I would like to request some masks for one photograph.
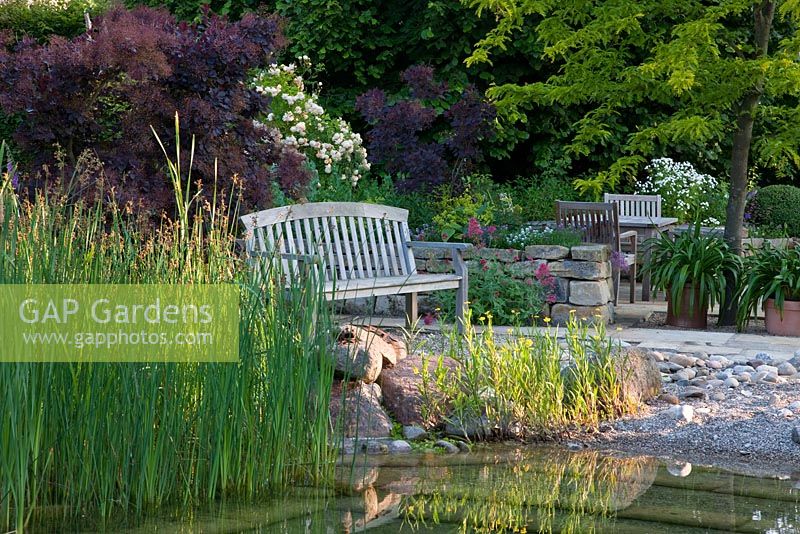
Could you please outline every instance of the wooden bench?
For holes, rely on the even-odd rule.
[[[456,310],[457,328],[462,331],[464,324],[464,311],[467,304],[468,273],[462,252],[472,245],[461,243],[439,243],[411,241],[408,223],[408,211],[400,208],[363,203],[332,202],[300,204],[265,210],[240,217],[246,228],[245,247],[251,257],[270,258],[281,261],[283,272],[290,276],[299,276],[301,263],[318,262],[324,275],[324,290],[326,299],[335,300],[386,295],[406,295],[406,312],[408,324],[413,324],[418,317],[417,293],[456,288]],[[455,274],[417,274],[414,248],[451,249]]]

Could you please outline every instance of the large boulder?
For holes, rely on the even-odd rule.
[[[384,404],[392,414],[397,421],[403,425],[418,425],[428,428],[441,422],[437,416],[423,417],[423,407],[425,403],[421,390],[422,386],[422,373],[424,358],[430,358],[429,367],[431,375],[437,366],[438,358],[415,354],[400,362],[393,368],[384,370],[380,377],[380,384],[383,390]],[[455,360],[445,357],[442,364],[447,368],[451,369],[458,365]],[[431,383],[430,395],[441,397],[441,392]]]
[[[332,386],[330,409],[332,421],[335,426],[340,424],[345,437],[372,438],[382,438],[389,437],[392,431],[392,421],[381,405],[382,395],[381,389],[376,383],[368,384],[361,382],[352,383],[337,381]]]
[[[661,374],[657,364],[655,356],[652,351],[631,347],[623,347],[615,357],[615,369],[621,385],[621,396],[624,401],[636,403],[645,402],[658,396],[662,390]]]
[[[374,382],[385,366],[393,366],[407,356],[406,346],[400,339],[382,330],[372,326],[345,325],[340,330],[335,348],[336,364],[335,368],[339,375],[369,383]]]

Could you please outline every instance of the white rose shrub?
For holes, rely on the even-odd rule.
[[[265,130],[265,138],[276,139],[284,145],[295,149],[306,156],[308,165],[316,175],[308,198],[315,200],[341,200],[348,197],[359,181],[370,169],[366,150],[358,133],[353,132],[349,124],[341,118],[329,115],[319,103],[315,93],[306,91],[303,77],[298,72],[297,66],[293,63],[286,65],[272,65],[255,73],[252,83],[257,92],[271,96],[270,110],[256,119],[256,126]],[[299,61],[304,68],[311,67],[308,58],[304,56]]]

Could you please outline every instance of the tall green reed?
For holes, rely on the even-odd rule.
[[[199,284],[236,284],[240,289],[240,360],[236,363],[0,363],[0,513],[0,525],[20,531],[36,520],[35,513],[47,509],[56,521],[77,521],[81,516],[102,525],[119,513],[143,513],[166,504],[201,505],[223,497],[254,498],[294,483],[325,481],[333,474],[328,405],[334,368],[329,357],[328,316],[318,279],[306,277],[285,288],[277,273],[260,278],[237,251],[231,225],[236,219],[236,191],[224,199],[215,190],[208,201],[199,185],[180,175],[180,148],[177,142],[175,159],[166,158],[179,207],[176,220],[164,219],[157,225],[109,199],[110,191],[98,192],[96,205],[69,202],[69,191],[41,191],[32,199],[19,198],[4,175],[0,229],[0,284],[68,283]]]

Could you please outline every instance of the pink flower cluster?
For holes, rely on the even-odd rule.
[[[551,273],[547,263],[541,263],[537,269],[534,275],[537,281],[546,289],[547,293],[545,298],[547,303],[552,304],[556,302],[556,297],[555,293],[556,281],[555,277]]]
[[[471,217],[468,222],[467,230],[464,236],[476,245],[482,245],[487,244],[483,241],[491,241],[498,228],[494,225],[490,225],[485,227],[481,225],[477,218]]]

